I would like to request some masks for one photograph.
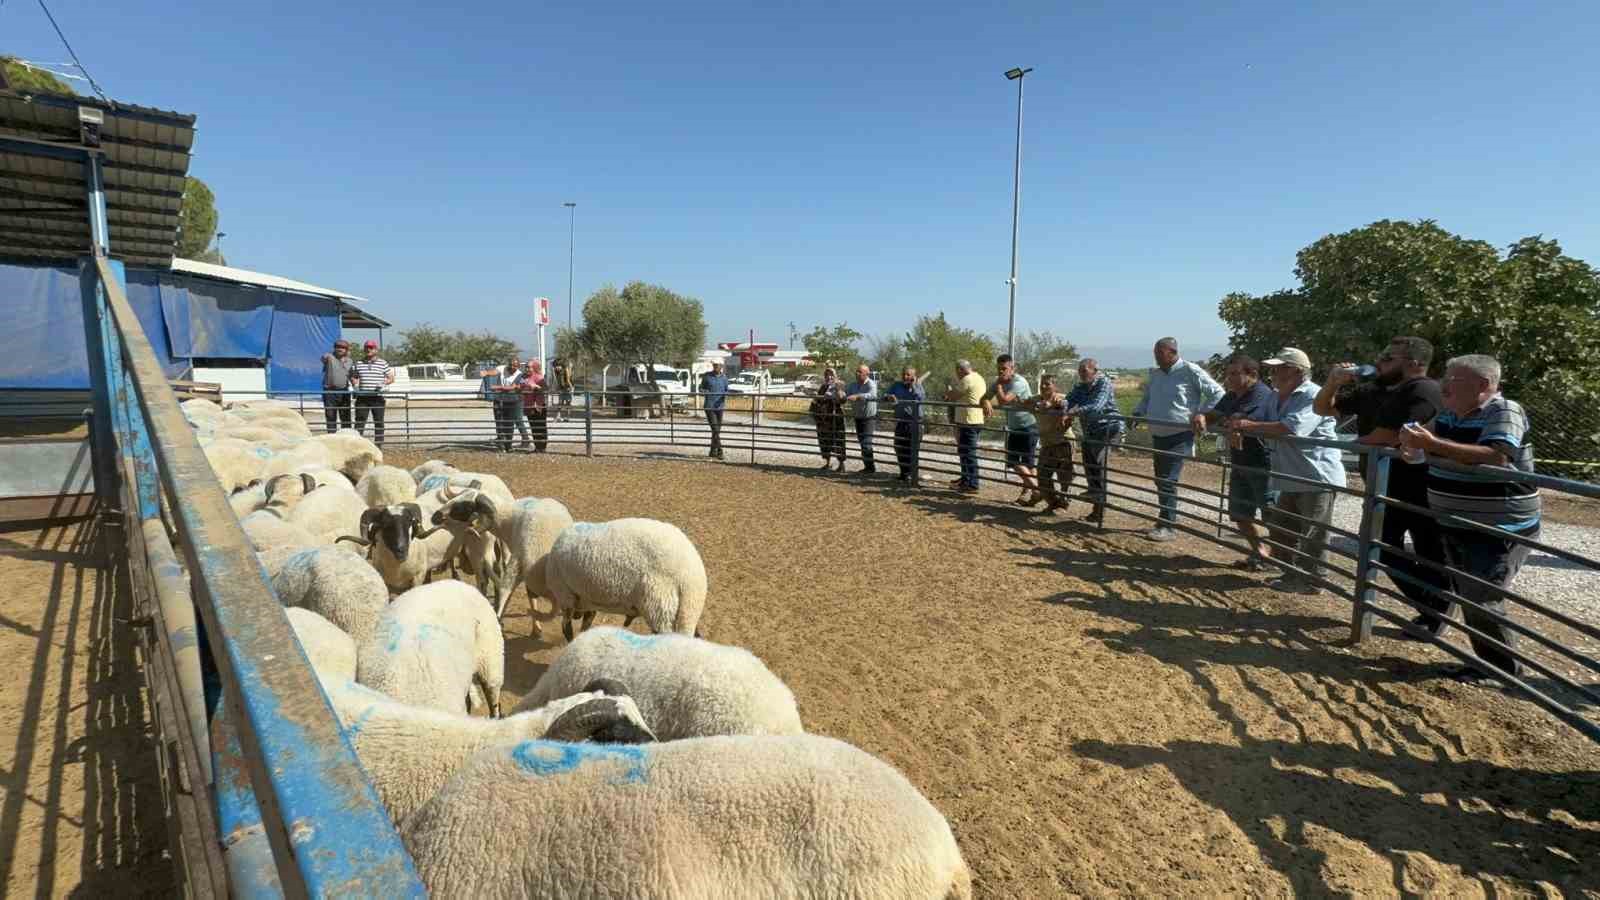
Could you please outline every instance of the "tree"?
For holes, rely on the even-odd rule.
[[[517,347],[515,343],[486,331],[472,334],[461,331],[447,332],[426,322],[401,332],[399,341],[385,351],[386,360],[394,364],[443,362],[467,365],[482,362],[498,362],[517,354]],[[468,372],[468,378],[476,373]]]
[[[180,211],[180,231],[176,255],[186,259],[201,259],[202,255],[208,253],[216,233],[218,222],[214,195],[210,188],[200,179],[191,176],[186,178],[184,194]]]
[[[697,300],[677,294],[661,286],[633,280],[619,292],[609,284],[595,292],[583,303],[583,327],[568,340],[567,347],[578,347],[589,364],[622,363],[690,362],[703,348],[706,331],[702,304]],[[558,351],[563,346],[558,332]]]
[[[954,364],[960,359],[968,359],[978,371],[987,371],[997,354],[997,345],[991,337],[975,330],[951,325],[942,312],[934,316],[920,316],[901,342],[906,365],[916,366],[920,374],[930,373],[928,391],[930,398],[942,397],[945,383],[954,380]]]
[[[845,322],[831,327],[817,326],[801,338],[808,354],[818,366],[838,367],[853,366],[860,356],[855,343],[863,337],[861,332],[851,328]]]
[[[1078,352],[1073,344],[1048,330],[1016,334],[1013,357],[1019,371],[1032,380],[1042,371],[1058,375],[1072,372],[1078,357]]]
[[[66,83],[49,71],[26,65],[15,56],[0,56],[0,78],[6,86],[19,93],[50,93],[74,96],[75,92],[69,88]]]

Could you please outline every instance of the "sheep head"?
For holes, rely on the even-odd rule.
[[[477,490],[470,489],[435,512],[432,519],[434,525],[445,526],[456,525],[483,531],[492,530],[497,520],[497,509],[492,499]]]
[[[606,696],[581,703],[559,716],[550,726],[543,737],[547,740],[573,742],[589,741],[597,743],[649,743],[657,740],[633,701],[627,697],[612,697]]]
[[[419,532],[422,515],[419,505],[415,503],[404,503],[386,507],[366,510],[362,515],[360,522],[361,535],[369,544],[382,543],[396,560],[404,562],[408,557],[411,541]]]

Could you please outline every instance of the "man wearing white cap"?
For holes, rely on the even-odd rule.
[[[1320,578],[1326,560],[1328,533],[1336,494],[1332,488],[1346,486],[1346,477],[1338,447],[1300,444],[1289,440],[1276,440],[1271,447],[1271,490],[1279,493],[1274,505],[1265,515],[1275,559],[1300,568],[1314,578]],[[1234,423],[1235,430],[1261,438],[1307,438],[1336,441],[1336,419],[1316,413],[1314,406],[1320,387],[1309,379],[1312,362],[1303,351],[1287,346],[1262,363],[1272,367],[1272,381],[1277,394],[1273,421],[1244,420]],[[1314,595],[1321,590],[1315,581],[1286,573],[1276,584],[1279,589]]]

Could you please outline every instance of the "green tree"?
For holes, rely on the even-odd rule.
[[[202,255],[209,254],[220,262],[220,255],[212,253],[210,249],[217,230],[218,220],[214,195],[210,188],[200,179],[191,176],[186,178],[184,194],[180,211],[180,231],[176,255],[186,259],[202,259]]]
[[[6,55],[0,55],[0,78],[6,86],[19,93],[50,93],[74,96],[75,92],[62,80],[48,71],[23,65],[17,57]]]
[[[1059,375],[1072,373],[1078,356],[1078,351],[1072,343],[1047,330],[1017,333],[1013,356],[1019,372],[1029,379],[1035,379],[1041,371]]]
[[[460,330],[449,332],[427,323],[423,323],[401,332],[400,339],[385,350],[385,359],[394,364],[410,364],[428,362],[445,362],[467,365],[483,362],[499,362],[517,354],[517,344],[487,331],[468,333]],[[469,379],[475,373],[467,372]]]
[[[955,380],[955,365],[958,359],[968,359],[979,373],[989,371],[998,352],[996,343],[991,337],[975,330],[951,325],[942,312],[934,316],[920,316],[901,342],[906,364],[915,366],[920,373],[929,373],[927,385],[930,398],[942,397],[946,384]]]
[[[687,363],[697,356],[704,345],[706,328],[701,301],[677,294],[662,286],[636,281],[628,283],[620,292],[608,284],[587,298],[583,307],[583,327],[565,344],[569,348],[576,347],[590,364]],[[563,346],[558,332],[558,351]]]
[[[817,326],[802,337],[803,344],[818,367],[853,367],[861,357],[856,344],[863,337],[862,333],[843,323],[831,327]]]

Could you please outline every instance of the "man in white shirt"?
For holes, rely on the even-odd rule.
[[[1150,369],[1143,396],[1131,415],[1137,418],[1148,418],[1154,452],[1153,461],[1160,510],[1157,525],[1146,534],[1151,541],[1172,541],[1177,535],[1171,526],[1177,522],[1177,490],[1184,462],[1193,454],[1196,436],[1205,430],[1205,415],[1224,397],[1225,391],[1203,368],[1180,358],[1176,337],[1163,337],[1154,345],[1155,368]]]
[[[394,370],[379,354],[378,342],[369,339],[364,344],[365,358],[354,363],[351,369],[351,375],[354,380],[354,424],[358,434],[364,435],[365,423],[370,413],[374,427],[374,443],[380,446],[384,443],[384,420],[386,400],[382,392],[395,380]]]

